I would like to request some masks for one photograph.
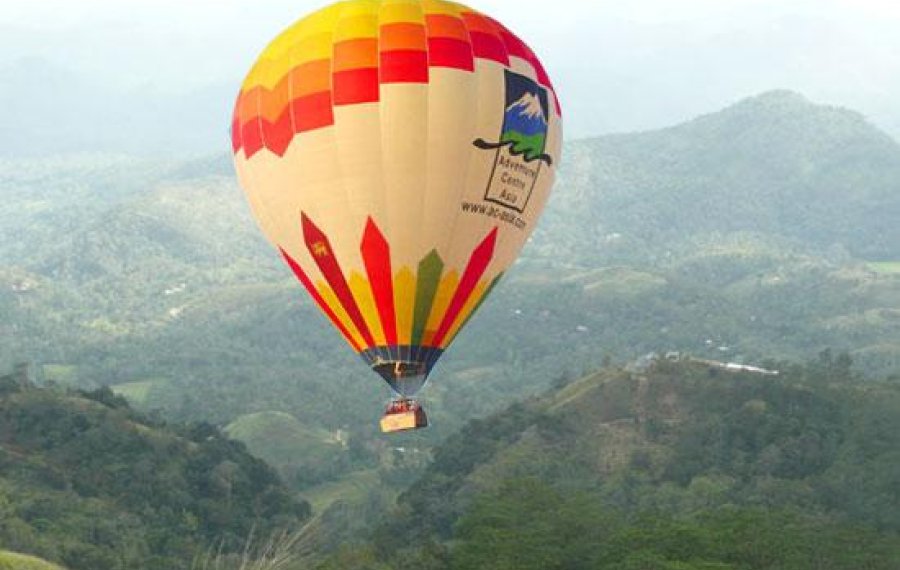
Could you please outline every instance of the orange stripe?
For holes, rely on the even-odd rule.
[[[395,23],[381,26],[380,35],[380,44],[379,48],[381,52],[408,50],[423,51],[427,51],[427,41],[425,27],[420,24],[412,23]]]
[[[438,37],[458,39],[468,43],[470,41],[468,32],[465,25],[461,19],[446,15],[429,15],[425,17],[429,37]]]
[[[297,66],[289,73],[289,77],[291,86],[291,96],[296,99],[300,97],[331,90],[331,60],[318,60]]]
[[[364,68],[378,67],[378,40],[374,38],[361,38],[340,42],[334,45],[334,72],[354,70]]]
[[[329,60],[321,60],[298,66],[271,90],[258,86],[243,94],[239,106],[240,118],[245,122],[252,117],[260,117],[269,122],[277,122],[282,116],[293,100],[319,93],[331,91],[331,65]]]
[[[241,123],[245,124],[252,119],[258,117],[259,113],[259,104],[261,87],[256,87],[242,94],[238,103],[238,113]]]
[[[280,81],[272,91],[261,89],[260,116],[268,121],[273,122],[277,121],[289,104],[289,84],[287,78]]]
[[[462,16],[465,25],[469,31],[476,31],[498,36],[498,28],[485,17],[479,14],[472,12],[465,12]]]

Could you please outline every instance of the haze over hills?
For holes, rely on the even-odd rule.
[[[674,350],[727,360],[809,359],[826,348],[851,351],[860,368],[879,375],[900,368],[900,279],[890,262],[899,261],[900,153],[895,142],[851,111],[815,105],[794,94],[775,91],[671,129],[573,142],[566,149],[559,184],[543,219],[519,263],[443,359],[425,396],[437,429],[418,437],[435,438],[524,396],[542,391],[553,381],[595,367],[607,357],[623,363],[650,351]],[[370,439],[387,389],[344,346],[258,233],[225,156],[182,162],[80,154],[69,158],[0,161],[3,202],[0,206],[0,307],[8,317],[1,322],[0,363],[31,360],[47,381],[113,384],[144,407],[161,409],[168,417],[229,423],[244,414],[271,411],[291,413],[309,430],[348,428],[357,438]]]
[[[616,260],[630,261],[637,259],[664,261],[666,254],[684,255],[696,247],[696,240],[746,231],[821,251],[836,246],[861,259],[900,259],[900,202],[897,198],[900,175],[900,145],[853,111],[814,104],[794,92],[776,91],[748,99],[728,108],[667,129],[636,134],[610,136],[571,143],[566,151],[559,190],[535,238],[530,255],[545,253],[551,259],[564,248],[588,265]]]
[[[163,92],[149,84],[140,87],[126,88],[107,82],[94,81],[59,64],[40,57],[27,57],[0,67],[0,83],[11,88],[0,91],[0,103],[6,111],[0,119],[3,132],[16,134],[0,140],[0,158],[45,157],[60,153],[108,152],[129,153],[145,156],[166,156],[171,158],[228,146],[230,106],[236,93],[234,85],[212,84],[185,92]]]

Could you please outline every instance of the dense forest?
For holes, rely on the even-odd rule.
[[[782,373],[776,376],[730,371],[709,362],[654,360],[642,370],[607,369],[575,381],[488,418],[471,423],[435,450],[434,460],[422,478],[400,497],[397,508],[384,518],[367,543],[343,549],[321,568],[545,569],[550,568],[616,568],[665,570],[802,568],[857,569],[893,569],[900,558],[900,460],[900,378],[885,382],[860,379],[847,356],[825,352],[807,366],[771,362]]]
[[[292,495],[269,466],[248,454],[244,447],[209,424],[168,425],[131,410],[126,401],[108,388],[86,391],[34,387],[23,368],[12,374],[0,376],[0,548],[36,554],[74,570],[176,569],[189,568],[192,560],[214,546],[226,553],[241,550],[253,532],[261,535],[300,525],[311,514],[309,505]]]

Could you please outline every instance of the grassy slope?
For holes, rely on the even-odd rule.
[[[900,262],[870,262],[868,265],[871,269],[877,272],[885,274],[900,274]]]
[[[0,551],[0,570],[64,570],[61,566],[56,565],[41,559],[25,555],[4,551]]]
[[[250,451],[262,459],[277,467],[322,458],[340,452],[340,447],[330,432],[305,426],[293,416],[284,412],[268,411],[241,416],[225,427],[225,432],[231,437],[245,443]]]
[[[116,394],[125,397],[133,406],[139,406],[145,403],[148,395],[152,389],[156,388],[166,381],[163,379],[153,379],[149,380],[130,382],[111,386],[111,388]]]
[[[304,490],[302,495],[312,506],[314,512],[321,513],[337,501],[353,504],[361,502],[372,490],[381,486],[377,471],[373,470],[357,471],[342,478],[338,481],[326,483]]]

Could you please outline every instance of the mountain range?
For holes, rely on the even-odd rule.
[[[773,92],[751,98],[729,108],[665,130],[570,142],[565,148],[558,185],[538,228],[519,261],[444,358],[424,396],[435,429],[403,440],[429,446],[464,424],[607,361],[623,364],[647,353],[677,351],[706,358],[753,363],[772,358],[810,359],[827,348],[850,353],[860,370],[877,377],[900,369],[900,277],[897,273],[900,155],[897,143],[852,111],[817,105],[792,92]],[[313,434],[309,445],[333,454],[318,467],[315,483],[378,462],[385,444],[374,428],[387,394],[381,383],[349,352],[258,233],[225,155],[181,161],[81,154],[54,158],[0,161],[0,336],[0,366],[30,360],[42,381],[91,387],[109,384],[144,410],[157,409],[168,418],[226,423],[267,411],[289,414],[301,422],[295,433]],[[350,446],[322,445],[320,439],[341,429],[349,433]],[[297,465],[282,465],[285,473],[295,473]]]
[[[34,432],[24,446],[1,426],[48,412],[59,438],[87,421],[90,434],[123,438],[122,452],[166,442],[178,465],[190,464],[192,442],[252,473],[278,496],[287,490],[211,425],[175,434],[163,422],[211,421],[275,466],[282,482],[316,509],[311,534],[322,552],[336,551],[322,568],[379,567],[385,560],[427,568],[479,568],[494,554],[511,568],[545,567],[640,568],[769,568],[761,552],[790,552],[796,568],[810,563],[809,544],[843,562],[834,568],[883,567],[896,551],[894,428],[896,389],[880,379],[900,372],[900,237],[897,233],[900,157],[897,143],[853,111],[817,105],[792,92],[771,92],[665,130],[576,141],[566,144],[558,184],[540,224],[521,257],[443,360],[423,395],[433,428],[388,439],[376,432],[387,390],[342,343],[258,233],[224,154],[178,161],[92,153],[0,161],[0,371],[28,361],[32,377],[46,389],[1,397],[0,440],[5,463],[0,475],[24,486],[30,472],[50,479],[35,492],[64,514],[54,533],[95,506],[118,522],[127,494],[103,495],[98,503],[57,490],[73,466],[56,439]],[[247,529],[203,502],[191,508],[216,532],[189,534],[194,546],[223,530],[235,541]],[[68,554],[86,569],[109,528],[101,525]],[[69,562],[51,542],[35,539],[2,547]],[[1,487],[25,525],[44,524],[25,495]],[[729,363],[755,364],[781,372],[776,378],[726,372]],[[196,519],[169,520],[169,506],[138,519],[191,528]],[[552,542],[502,542],[504,527]],[[393,522],[373,523],[408,486]],[[252,487],[244,487],[235,512],[260,504]],[[527,515],[536,508],[563,514],[544,523]],[[107,462],[85,481],[102,480],[119,463]],[[748,552],[715,549],[711,544],[748,544]],[[602,551],[565,537],[592,536]],[[371,540],[353,544],[372,523],[377,525]],[[297,499],[295,516],[302,520],[307,502]],[[88,438],[72,443],[87,449],[100,440]],[[647,550],[646,543],[688,546]],[[641,554],[604,559],[604,552]]]

